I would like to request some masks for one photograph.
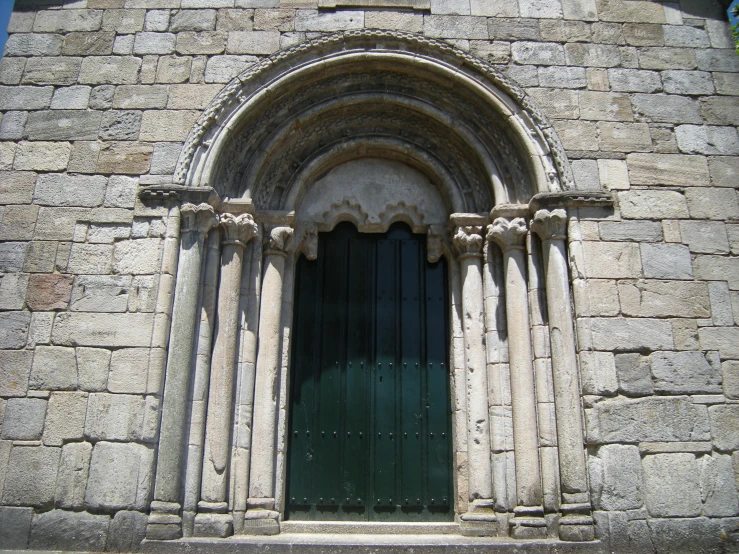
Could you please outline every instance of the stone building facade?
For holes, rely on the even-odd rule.
[[[207,543],[210,549],[239,540],[284,546],[311,531],[340,533],[340,521],[305,522],[290,513],[292,412],[300,265],[321,258],[324,238],[346,221],[360,234],[384,234],[399,224],[413,234],[431,266],[444,263],[447,409],[436,410],[449,427],[449,522],[421,522],[401,515],[391,523],[353,523],[355,531],[412,535],[441,532],[449,544],[606,552],[735,551],[739,546],[739,297],[739,66],[722,1],[707,0],[15,0],[0,76],[0,548],[130,551]],[[418,513],[431,513],[434,500],[418,500]],[[354,513],[377,509],[357,498]],[[325,510],[341,511],[332,497]],[[321,511],[323,499],[305,502]]]

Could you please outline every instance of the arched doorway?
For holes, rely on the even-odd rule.
[[[427,262],[425,236],[413,234],[405,223],[396,223],[384,234],[360,234],[352,223],[340,223],[332,232],[319,234],[319,255],[313,262],[302,256],[297,264],[291,366],[291,387],[289,415],[286,520],[451,521],[453,516],[451,409],[449,396],[447,292],[446,261]]]

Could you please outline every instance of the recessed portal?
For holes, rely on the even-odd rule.
[[[332,232],[319,234],[319,256],[314,262],[301,257],[297,265],[292,363],[286,520],[451,521],[454,515],[451,463],[451,412],[449,395],[447,289],[445,260],[430,264],[426,258],[426,236],[413,234],[405,224],[395,224],[384,234],[360,234],[351,223],[341,223]]]

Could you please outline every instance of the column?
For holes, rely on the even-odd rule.
[[[534,388],[533,357],[530,329],[526,268],[525,242],[527,231],[525,220],[521,218],[507,219],[498,217],[489,228],[487,238],[495,242],[503,251],[505,279],[505,293],[511,387],[517,505],[514,509],[515,516],[510,522],[512,535],[516,538],[542,538],[546,536],[546,524],[543,514],[542,492],[538,448],[535,392]]]
[[[482,282],[482,250],[483,245],[482,226],[459,226],[453,237],[453,244],[459,260],[462,285],[462,314],[465,356],[467,399],[467,444],[470,505],[467,512],[461,516],[460,531],[466,535],[491,535],[497,533],[497,519],[494,513],[492,497],[492,481],[487,374],[484,340],[483,291]]]
[[[575,339],[571,306],[565,241],[566,235],[567,215],[565,209],[537,210],[530,228],[541,238],[543,246],[547,303],[549,319],[557,433],[559,452],[562,499],[559,535],[562,540],[593,540],[594,533],[587,479],[583,440],[583,426],[581,410]]]
[[[279,379],[281,343],[281,322],[283,279],[289,239],[293,233],[292,227],[280,226],[271,229],[267,235],[264,256],[264,272],[259,321],[259,338],[256,371],[249,493],[243,533],[248,534],[279,534],[278,513],[275,508],[275,484],[276,436],[279,394]]]
[[[204,240],[210,229],[216,225],[218,220],[212,207],[207,204],[194,205],[187,202],[180,210],[182,224],[178,266],[161,417],[154,494],[147,529],[147,538],[164,540],[178,538],[182,535],[182,522],[180,514],[181,469],[186,433],[186,419],[187,399],[189,391],[194,337],[198,312],[198,301]]]
[[[195,534],[201,536],[213,536],[224,537],[233,534],[233,517],[228,513],[227,492],[227,471],[231,449],[231,431],[238,325],[238,320],[244,248],[247,242],[257,234],[257,227],[252,216],[248,214],[234,215],[226,213],[220,215],[220,225],[222,230],[221,267],[218,297],[217,318],[217,333],[212,355],[201,490],[201,499],[198,505],[198,514],[195,519]]]

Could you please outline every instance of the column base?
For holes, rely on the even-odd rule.
[[[224,538],[233,535],[233,516],[230,514],[214,513],[199,513],[195,516],[193,536]]]
[[[280,533],[279,516],[279,512],[274,510],[274,506],[275,502],[274,498],[249,498],[247,501],[247,510],[244,515],[244,522],[242,534],[249,535],[276,535]]]
[[[476,499],[470,503],[468,511],[460,516],[460,533],[464,536],[495,536],[498,532],[498,518],[494,511],[494,502],[489,499]]]
[[[591,541],[595,539],[594,522],[590,512],[591,508],[589,503],[579,502],[577,503],[568,503],[562,504],[561,509],[563,516],[559,521],[559,536],[561,540],[568,541]]]
[[[147,523],[146,538],[152,540],[172,540],[182,538],[182,519],[179,514],[181,508],[180,503],[156,501],[151,502],[151,510]]]
[[[510,533],[511,537],[518,539],[543,539],[547,537],[547,525],[542,506],[519,506],[514,509],[514,517],[509,520]]]

